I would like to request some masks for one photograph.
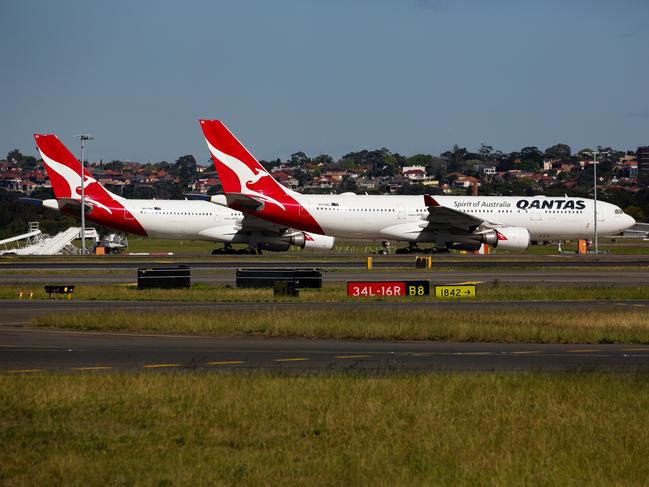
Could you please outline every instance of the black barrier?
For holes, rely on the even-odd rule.
[[[138,290],[157,288],[169,289],[178,288],[189,288],[191,284],[190,267],[185,265],[175,267],[153,268],[138,268]]]
[[[74,291],[74,285],[45,285],[44,288],[45,292],[49,294],[49,298],[52,299],[52,294],[65,294],[69,297]]]
[[[322,271],[318,269],[269,268],[265,268],[261,269],[238,269],[236,275],[236,288],[273,288],[276,281],[282,281],[295,282],[297,288],[322,288]]]
[[[296,281],[275,281],[273,286],[274,296],[284,296],[299,297],[299,289],[297,285]]]

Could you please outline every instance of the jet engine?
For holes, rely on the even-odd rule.
[[[334,237],[304,232],[300,232],[290,236],[291,244],[298,246],[305,249],[326,250],[331,250],[336,242]]]
[[[489,229],[471,234],[455,235],[444,235],[442,241],[447,249],[474,251],[479,249],[482,244],[486,244],[498,249],[523,250],[527,249],[530,244],[530,235],[528,230],[523,227],[504,226],[493,229]]]
[[[276,252],[283,252],[288,250],[290,245],[289,241],[278,238],[273,238],[271,239],[267,239],[257,242],[256,247],[258,250]]]
[[[506,227],[500,227],[495,230],[498,235],[498,240],[497,247],[500,249],[523,250],[527,249],[530,244],[530,233],[525,227],[504,226]]]
[[[251,241],[251,246],[263,251],[282,252],[288,250],[290,245],[294,245],[298,247],[306,249],[325,250],[332,250],[336,238],[328,236],[303,232],[296,232],[292,234],[275,237],[261,236]]]

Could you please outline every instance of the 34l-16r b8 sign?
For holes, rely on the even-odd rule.
[[[423,281],[351,281],[347,283],[347,295],[354,297],[394,297],[423,296],[428,295],[430,291],[429,281],[421,280]]]

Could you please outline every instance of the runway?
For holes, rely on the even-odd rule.
[[[81,258],[74,260],[69,257],[50,257],[6,258],[0,259],[0,270],[12,270],[97,269],[110,270],[185,264],[195,269],[217,269],[234,270],[241,267],[276,267],[364,269],[368,266],[366,256],[340,256],[324,254],[307,258],[293,258],[282,255],[272,256],[239,255],[235,256],[214,256],[210,259],[178,257],[167,257],[153,258],[145,256],[107,256],[101,260]],[[536,267],[649,267],[649,255],[577,255],[573,254],[541,256],[535,255],[520,255],[512,256],[504,255],[431,255],[434,268],[491,268],[495,266],[507,268]],[[374,268],[398,268],[415,267],[416,255],[427,256],[426,254],[410,254],[406,255],[372,256]]]
[[[468,343],[357,341],[286,339],[244,339],[175,335],[156,335],[60,331],[2,326],[0,330],[0,369],[7,374],[31,374],[59,370],[93,373],[125,370],[206,371],[210,370],[247,371],[261,370],[282,373],[314,373],[345,371],[355,373],[393,373],[419,371],[439,372],[450,371],[596,371],[649,372],[649,346],[605,345],[573,345]]]

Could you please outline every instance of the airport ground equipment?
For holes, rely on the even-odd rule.
[[[189,265],[183,265],[172,267],[148,268],[138,268],[138,290],[147,289],[160,288],[164,289],[189,288],[191,284],[191,270]]]
[[[128,241],[127,237],[115,233],[111,233],[102,237],[98,243],[95,249],[95,253],[100,254],[99,249],[102,249],[104,254],[119,254],[123,252],[128,246]]]
[[[29,222],[27,233],[6,239],[0,241],[0,245],[4,245],[4,249],[0,251],[0,255],[56,255],[61,254],[74,255],[80,251],[71,243],[76,239],[80,237],[81,227],[71,227],[51,237],[44,235],[40,229],[38,222]],[[98,239],[98,234],[94,228],[86,228],[85,234],[86,238],[93,238],[96,242]],[[14,248],[6,248],[9,243],[16,244],[20,246]],[[22,247],[19,242],[23,242]]]
[[[65,294],[67,297],[67,299],[71,299],[75,286],[73,285],[44,285],[45,292],[49,294],[49,299],[52,299],[52,294]]]
[[[247,269],[238,269],[236,275],[236,288],[273,288],[276,281],[296,282],[297,288],[313,288],[317,289],[322,288],[322,273],[321,269],[311,268],[302,269],[302,268],[251,268]]]

